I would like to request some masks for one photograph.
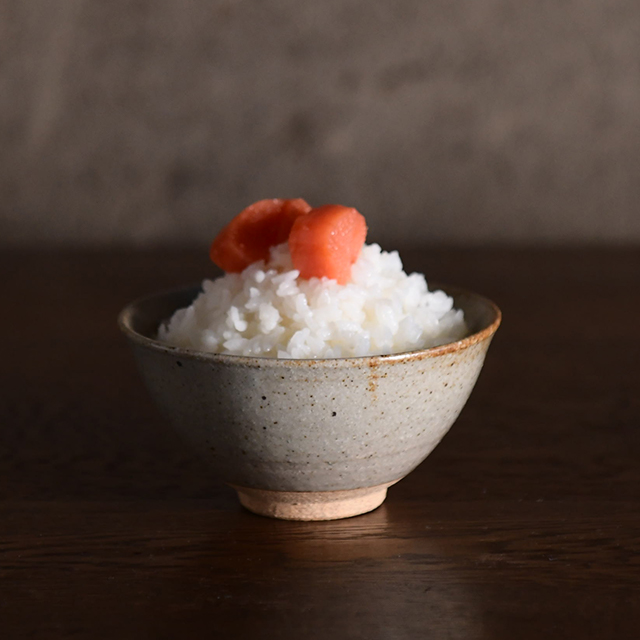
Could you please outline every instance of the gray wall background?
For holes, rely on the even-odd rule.
[[[265,197],[306,197],[313,205],[336,201],[358,207],[368,218],[372,238],[385,243],[479,243],[639,242],[640,236],[640,3],[635,0],[137,0],[0,0],[0,244],[146,244],[209,241],[226,220],[250,202]]]

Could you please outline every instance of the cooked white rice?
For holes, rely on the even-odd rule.
[[[292,359],[311,358],[333,358],[400,353],[439,345],[461,339],[467,332],[462,311],[453,309],[453,300],[442,291],[429,292],[424,276],[416,273],[406,275],[397,252],[384,252],[377,244],[365,245],[359,258],[352,268],[352,280],[344,286],[326,278],[300,279],[298,271],[293,269],[287,243],[272,249],[270,261],[253,263],[242,274],[227,274],[219,279],[203,281],[203,291],[191,306],[177,311],[159,330],[159,338],[172,345],[205,352]]]

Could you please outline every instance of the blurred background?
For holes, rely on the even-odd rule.
[[[306,0],[108,0],[0,0],[0,244],[6,246],[84,246],[206,244],[228,219],[255,199],[304,196],[312,205],[335,202],[356,206],[368,219],[371,237],[387,246],[447,243],[466,245],[502,244],[637,243],[640,239],[640,8],[638,0]]]

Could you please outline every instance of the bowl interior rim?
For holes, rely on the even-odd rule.
[[[118,326],[128,339],[137,344],[157,351],[187,359],[250,366],[350,366],[376,363],[396,363],[435,357],[466,349],[480,342],[490,339],[500,326],[502,319],[502,312],[494,302],[484,296],[457,286],[430,283],[429,291],[442,290],[450,296],[463,295],[474,298],[489,309],[491,313],[491,322],[479,330],[457,341],[425,349],[394,354],[337,358],[297,359],[284,359],[265,356],[246,356],[211,353],[192,350],[166,344],[134,330],[131,324],[137,308],[152,301],[193,291],[194,297],[201,289],[200,285],[176,288],[155,293],[138,298],[125,306],[118,316]]]

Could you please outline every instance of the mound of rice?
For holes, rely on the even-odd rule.
[[[365,245],[352,270],[352,280],[344,286],[326,278],[300,279],[298,271],[293,269],[287,243],[272,248],[269,263],[256,262],[240,274],[227,274],[213,281],[205,279],[202,292],[191,306],[177,311],[159,330],[159,339],[175,346],[205,352],[292,359],[350,357],[399,353],[435,346],[462,339],[467,333],[462,311],[453,309],[453,300],[442,291],[429,292],[424,276],[416,273],[406,275],[397,252],[384,252],[377,244]]]

